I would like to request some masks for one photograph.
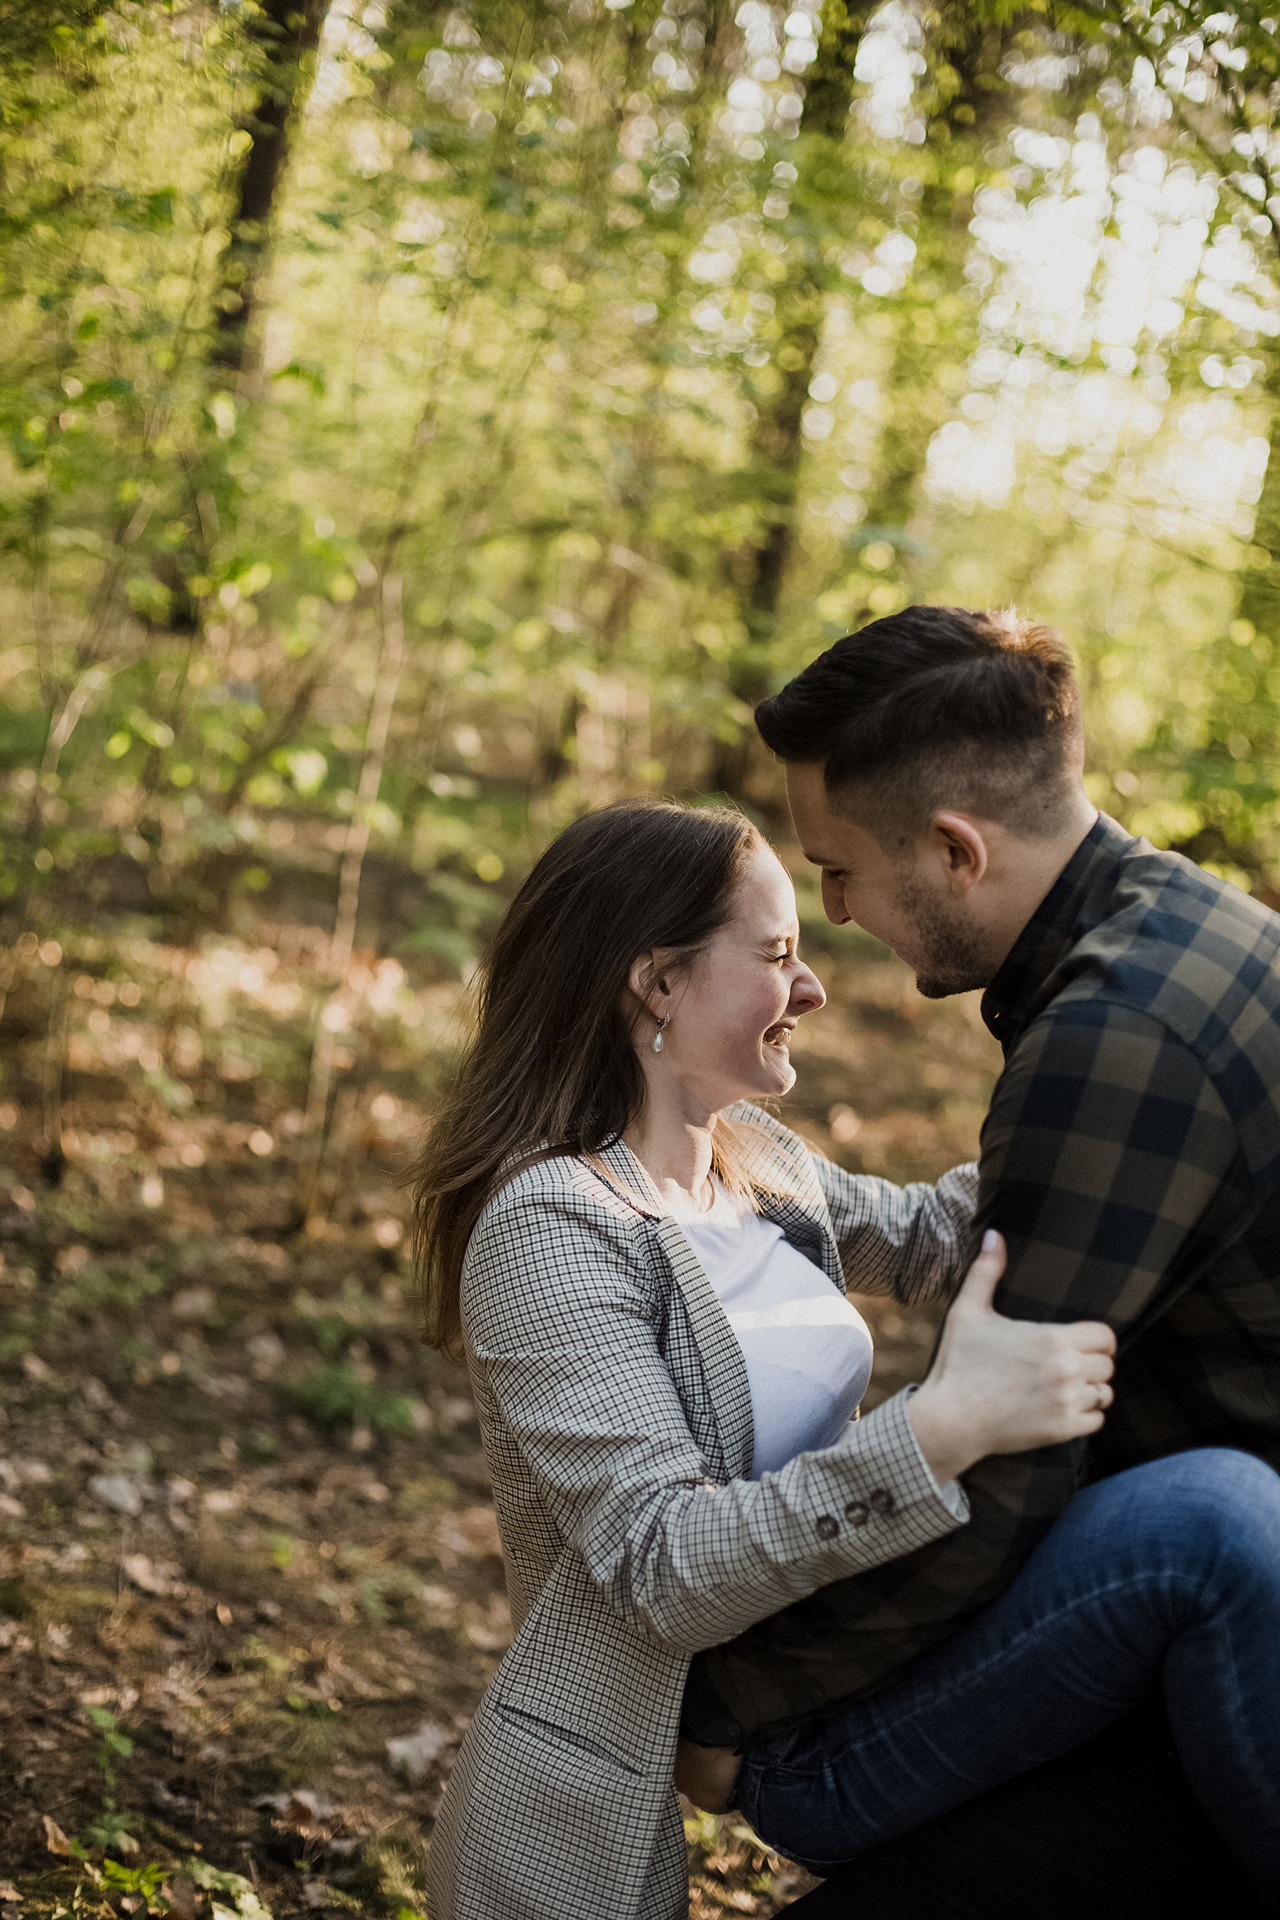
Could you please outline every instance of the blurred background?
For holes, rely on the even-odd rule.
[[[1112,815],[1276,904],[1280,891],[1280,224],[1277,23],[1261,0],[1236,5],[899,0],[473,0],[471,6],[0,0],[0,613],[0,1638],[15,1677],[0,1707],[0,1915],[420,1913],[423,1846],[460,1729],[510,1635],[487,1482],[463,1375],[416,1343],[402,1175],[465,1023],[466,985],[502,908],[547,839],[582,810],[627,794],[727,797],[752,812],[796,867],[805,937],[832,1001],[807,1027],[791,1118],[854,1170],[925,1179],[972,1152],[997,1057],[970,1000],[928,1006],[883,948],[828,929],[788,836],[777,771],[752,737],[750,707],[835,637],[913,600],[1020,605],[1068,635],[1085,689],[1091,795]],[[801,1883],[734,1824],[690,1820],[695,1914],[775,1913]],[[876,1308],[879,1396],[926,1363],[930,1322]]]

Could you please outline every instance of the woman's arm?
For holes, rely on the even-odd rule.
[[[643,1222],[570,1191],[512,1190],[482,1218],[468,1254],[463,1306],[468,1342],[504,1418],[540,1484],[553,1518],[619,1616],[664,1644],[689,1653],[719,1643],[819,1587],[907,1554],[951,1531],[967,1517],[965,1497],[954,1483],[941,1486],[926,1454],[930,1447],[944,1479],[989,1450],[1014,1450],[1092,1430],[1102,1416],[1077,1410],[1106,1403],[1080,1392],[1080,1378],[1105,1379],[1111,1365],[1073,1329],[1032,1327],[998,1318],[988,1304],[999,1268],[988,1255],[957,1303],[945,1361],[918,1395],[924,1426],[918,1439],[909,1394],[900,1394],[850,1428],[835,1447],[804,1454],[759,1482],[710,1480],[658,1345],[652,1255]]]
[[[916,1442],[902,1394],[854,1426],[835,1448],[803,1455],[760,1482],[712,1483],[658,1346],[656,1289],[646,1223],[570,1190],[531,1191],[518,1182],[482,1217],[468,1253],[462,1300],[468,1344],[517,1443],[540,1483],[552,1517],[620,1616],[664,1644],[689,1652],[716,1644],[824,1584],[908,1553],[955,1528],[968,1514],[959,1488],[940,1490]]]
[[[899,1186],[873,1176],[851,1174],[826,1158],[813,1154],[815,1170],[831,1216],[847,1284],[851,1291],[889,1295],[910,1306],[954,1291],[962,1279],[972,1253],[978,1174],[976,1162],[958,1165],[933,1184],[915,1183]]]

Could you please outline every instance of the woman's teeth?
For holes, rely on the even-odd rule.
[[[765,1044],[773,1046],[786,1045],[790,1037],[790,1029],[782,1025],[776,1025],[767,1030],[764,1036]]]

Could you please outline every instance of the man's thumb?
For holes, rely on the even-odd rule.
[[[972,1309],[991,1310],[996,1288],[1006,1266],[1006,1247],[1002,1236],[993,1229],[988,1229],[983,1236],[982,1249],[970,1269],[957,1297],[957,1303]]]

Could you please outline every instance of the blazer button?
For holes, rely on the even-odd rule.
[[[839,1525],[836,1519],[830,1516],[825,1515],[818,1518],[815,1524],[815,1531],[820,1539],[827,1540],[834,1538],[839,1533]]]
[[[845,1517],[853,1527],[858,1528],[865,1526],[868,1522],[870,1517],[870,1509],[867,1503],[856,1499],[844,1508]]]
[[[894,1496],[886,1490],[876,1490],[870,1495],[869,1504],[874,1512],[883,1517],[890,1517],[896,1510],[896,1502]]]

